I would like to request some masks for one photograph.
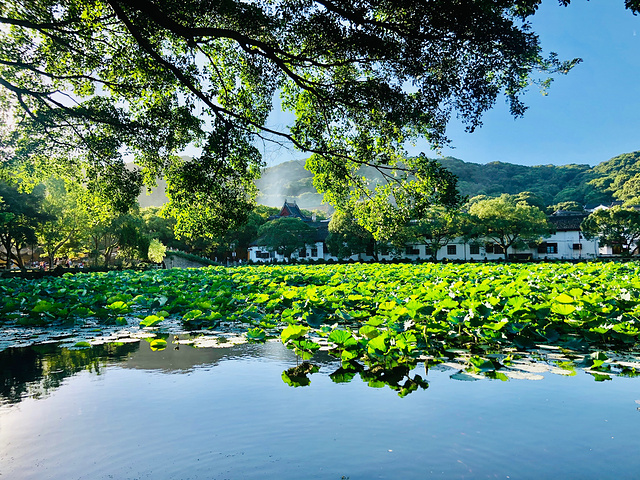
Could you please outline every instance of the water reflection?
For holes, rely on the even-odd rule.
[[[157,371],[165,373],[184,373],[203,366],[212,367],[222,361],[243,358],[260,358],[274,360],[286,366],[281,376],[283,382],[292,387],[308,387],[315,375],[328,376],[333,383],[342,384],[359,379],[371,388],[389,387],[401,397],[429,388],[429,370],[448,374],[451,380],[466,381],[491,380],[542,380],[548,375],[574,376],[579,373],[591,375],[595,381],[600,382],[619,377],[640,377],[640,364],[638,352],[624,353],[602,352],[582,353],[547,347],[526,351],[512,349],[502,352],[486,354],[482,357],[467,350],[449,350],[439,358],[426,358],[405,364],[384,366],[363,364],[357,361],[342,362],[329,354],[326,350],[316,352],[310,360],[303,361],[279,342],[236,345],[224,348],[196,348],[185,343],[185,336],[163,335],[159,337],[140,339],[129,338],[125,341],[95,345],[89,348],[63,347],[54,342],[27,347],[13,347],[0,352],[0,404],[14,404],[26,398],[42,398],[61,386],[65,378],[86,370],[98,376],[107,365],[116,365],[121,368]]]
[[[98,375],[106,364],[112,362],[121,362],[140,348],[137,342],[135,343],[117,343],[101,345],[90,348],[75,349],[61,348],[55,343],[50,343],[26,347],[9,348],[0,352],[0,370],[1,388],[0,392],[2,403],[16,403],[27,397],[40,398],[45,396],[60,386],[64,379],[86,369]]]

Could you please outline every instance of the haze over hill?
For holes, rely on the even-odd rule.
[[[478,195],[498,196],[503,193],[516,194],[527,191],[538,195],[546,205],[553,205],[571,200],[583,205],[607,204],[615,200],[626,201],[640,200],[640,151],[616,156],[593,167],[586,165],[552,165],[526,166],[500,162],[481,164],[467,162],[451,157],[440,159],[440,163],[457,176],[461,193],[470,197]],[[301,208],[329,210],[328,205],[322,205],[322,197],[313,186],[311,173],[304,169],[305,160],[292,160],[265,169],[262,176],[256,183],[259,189],[257,203],[280,208],[284,200],[295,201]],[[165,183],[161,181],[151,195],[140,195],[140,206],[159,206],[167,200],[164,194]]]

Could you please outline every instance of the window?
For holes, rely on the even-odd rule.
[[[456,245],[447,245],[447,255],[456,255]]]
[[[479,245],[470,245],[470,254],[472,255],[476,255],[480,254],[480,249]]]
[[[558,248],[557,243],[547,243],[546,246],[546,252],[544,253],[551,254],[557,254],[558,252]]]
[[[580,243],[574,243],[572,249],[575,250],[582,250],[582,244]]]
[[[311,254],[310,256],[315,258],[318,257],[318,249],[316,248],[312,248],[311,250]]]
[[[264,259],[268,259],[270,258],[270,254],[269,252],[257,251],[256,254],[256,258]]]
[[[492,244],[487,244],[485,247],[486,254],[487,253],[494,253],[494,245]]]
[[[419,255],[420,253],[419,249],[414,247],[415,246],[407,246],[406,249],[406,254],[409,255]]]
[[[302,248],[304,249],[301,249],[298,255],[301,258],[305,258],[307,253],[306,248]]]

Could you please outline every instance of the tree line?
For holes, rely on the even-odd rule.
[[[326,245],[330,254],[340,259],[346,259],[355,255],[364,254],[378,261],[379,255],[391,252],[404,253],[413,245],[425,244],[432,260],[438,260],[438,253],[441,248],[460,238],[471,244],[491,244],[508,259],[509,249],[522,250],[536,246],[555,231],[538,197],[528,192],[515,195],[503,194],[498,197],[477,196],[456,208],[448,208],[438,205],[430,206],[421,217],[413,219],[400,228],[391,231],[387,230],[385,236],[377,238],[349,212],[339,211],[335,212],[328,224],[329,233],[326,239]],[[618,206],[607,209],[599,209],[588,215],[577,202],[566,202],[560,205],[566,211],[582,214],[581,231],[587,239],[598,238],[600,245],[613,246],[614,252],[629,255],[638,253],[637,243],[640,239],[640,212],[634,208]],[[306,246],[315,243],[315,230],[312,226],[297,218],[283,218],[268,222],[259,229],[256,244],[286,257]]]
[[[29,255],[47,263],[52,268],[57,264],[88,260],[89,265],[102,267],[117,266],[131,267],[147,262],[161,262],[167,248],[195,254],[220,261],[228,258],[241,259],[251,245],[257,245],[286,257],[316,242],[318,223],[306,222],[296,218],[275,218],[280,209],[258,205],[239,226],[217,236],[180,237],[176,232],[176,220],[158,207],[136,208],[125,214],[114,212],[95,200],[85,188],[52,178],[27,193],[0,181],[0,259],[6,267],[28,267]],[[553,232],[553,227],[535,195],[526,192],[518,195],[504,194],[498,197],[478,196],[455,208],[434,205],[425,210],[423,215],[408,222],[401,228],[386,231],[385,235],[377,238],[349,212],[336,211],[328,223],[327,251],[341,260],[363,253],[377,260],[380,254],[405,251],[408,245],[425,244],[432,259],[437,261],[440,248],[459,238],[471,243],[487,242],[496,245],[506,258],[509,249],[524,249],[536,245]],[[586,238],[598,237],[601,245],[609,245],[618,253],[637,254],[640,237],[640,211],[632,208],[616,206],[592,212],[582,223],[582,231]],[[581,207],[576,203],[567,202],[564,209],[581,211]],[[315,211],[316,220],[326,220],[322,212]],[[232,252],[241,253],[234,258]],[[311,216],[313,212],[302,211]]]

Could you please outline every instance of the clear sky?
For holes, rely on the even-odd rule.
[[[456,157],[468,162],[486,163],[496,161],[528,165],[576,163],[594,165],[622,153],[640,150],[640,18],[624,8],[624,0],[574,0],[569,7],[560,7],[557,0],[546,0],[532,19],[533,31],[539,35],[544,54],[554,51],[563,60],[579,57],[584,60],[565,76],[556,76],[546,96],[542,95],[536,86],[532,86],[523,99],[529,107],[523,118],[514,119],[510,115],[505,101],[500,97],[495,107],[483,117],[483,126],[471,134],[465,132],[463,126],[454,119],[447,132],[455,148],[444,148],[442,154]],[[292,159],[305,158],[304,154],[266,145],[265,159],[269,165]],[[438,157],[424,141],[409,151],[414,154],[424,151],[429,157]],[[273,115],[273,122],[278,124],[278,115]]]

